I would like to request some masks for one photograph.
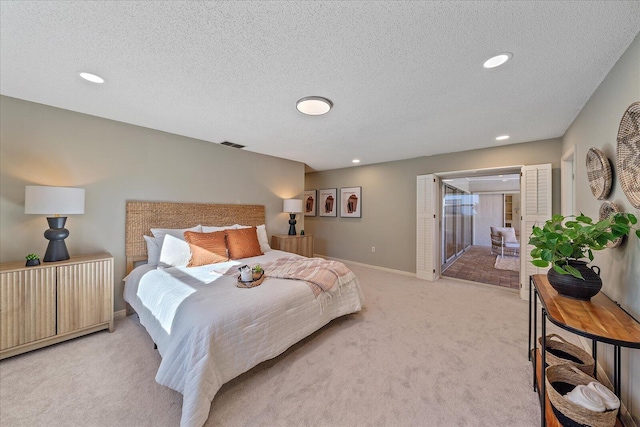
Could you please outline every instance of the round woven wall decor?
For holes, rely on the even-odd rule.
[[[612,184],[612,173],[610,163],[608,159],[603,152],[596,148],[590,148],[587,153],[586,158],[586,167],[589,184],[593,195],[599,200],[605,199],[609,194]]]
[[[621,211],[616,204],[611,202],[605,201],[601,206],[599,210],[599,220],[607,219],[612,215]],[[622,241],[622,236],[608,243],[605,245],[609,248],[614,248],[620,245]]]
[[[621,120],[617,137],[616,161],[617,173],[622,189],[630,203],[636,208],[640,209],[640,102],[635,102],[628,107]]]

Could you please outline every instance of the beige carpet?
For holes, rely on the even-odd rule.
[[[520,258],[518,257],[503,256],[497,255],[495,264],[494,268],[502,270],[516,271],[520,272]]]
[[[434,283],[358,266],[351,266],[360,279],[367,300],[366,308],[360,313],[341,318],[299,343],[277,358],[262,364],[224,386],[214,400],[208,426],[539,426],[539,407],[531,385],[531,366],[526,357],[528,305],[513,290],[446,279]],[[180,417],[181,395],[156,383],[154,378],[160,359],[149,337],[134,317],[117,321],[115,333],[101,332],[0,362],[0,426],[178,426]]]

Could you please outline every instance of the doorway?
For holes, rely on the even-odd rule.
[[[518,254],[513,251],[505,253],[495,246],[491,233],[493,229],[511,228],[519,242],[519,226],[520,194],[520,175],[519,168],[512,171],[499,170],[497,174],[494,170],[483,171],[483,175],[471,174],[442,178],[441,270],[443,276],[495,285],[515,289],[520,287],[519,269],[520,265]]]
[[[519,173],[520,179],[520,196],[521,206],[519,210],[520,215],[513,220],[514,224],[519,223],[521,230],[531,230],[535,224],[540,224],[551,218],[552,212],[552,164],[541,164],[525,165],[517,167],[494,168],[489,170],[480,170],[419,175],[416,178],[416,278],[432,281],[438,280],[442,272],[442,252],[439,247],[442,242],[441,236],[443,212],[441,210],[443,206],[441,183],[443,179],[465,176],[487,176],[487,172],[495,174]],[[536,274],[546,274],[546,269],[537,267],[531,263],[530,246],[526,244],[526,236],[514,245],[520,251],[520,297],[525,300],[529,300],[529,276]]]
[[[576,156],[576,148],[574,144],[566,153],[564,153],[561,159],[561,214],[565,216],[575,215],[575,207],[576,203],[575,194]]]

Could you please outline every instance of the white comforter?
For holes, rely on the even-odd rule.
[[[230,263],[191,268],[179,267],[159,270],[146,266],[137,267],[126,279],[124,298],[138,313],[141,321],[158,347],[162,360],[155,381],[183,394],[181,426],[202,426],[208,418],[212,399],[223,384],[264,361],[279,355],[292,345],[314,332],[334,318],[361,310],[363,298],[357,279],[347,282],[330,294],[315,298],[308,285],[300,281],[281,279],[267,279],[260,286],[248,289],[236,287],[236,277],[221,275],[215,271],[225,269]],[[270,251],[262,256],[231,262],[235,265],[265,263],[290,254],[279,251]]]

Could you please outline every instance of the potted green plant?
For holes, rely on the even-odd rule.
[[[637,218],[631,213],[615,213],[608,218],[595,222],[589,217],[585,215],[571,216],[554,215],[550,220],[546,221],[543,227],[534,226],[528,243],[535,247],[531,252],[532,264],[538,267],[552,267],[547,274],[549,282],[559,294],[582,300],[588,300],[601,290],[600,269],[596,266],[591,267],[586,264],[594,260],[593,251],[605,249],[608,242],[613,241],[623,236],[629,235],[633,227],[637,222]],[[640,230],[636,229],[635,233],[640,239]]]
[[[34,253],[33,253],[26,255],[26,265],[27,267],[31,266],[35,266],[40,265],[40,260],[38,255]]]
[[[263,270],[260,264],[258,264],[254,266],[252,270],[253,270],[253,278],[254,280],[258,280],[262,275],[263,274]]]

